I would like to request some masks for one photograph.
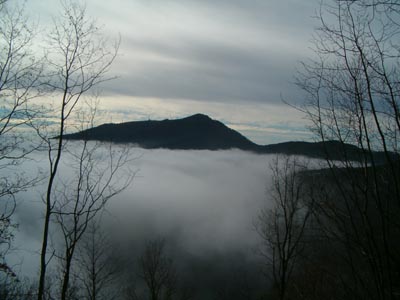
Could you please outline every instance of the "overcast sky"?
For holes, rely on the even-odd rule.
[[[290,102],[302,102],[301,96],[292,82],[298,62],[310,58],[309,42],[316,24],[312,17],[318,7],[318,0],[251,0],[117,0],[111,1],[87,0],[87,14],[97,19],[98,23],[105,26],[105,31],[112,37],[121,36],[121,49],[112,70],[119,78],[103,86],[103,108],[108,110],[108,121],[115,122],[142,119],[157,119],[181,117],[196,113],[204,113],[222,121],[258,143],[269,143],[294,139],[306,139],[308,134],[302,115],[282,103],[282,98]],[[54,0],[31,0],[26,2],[30,11],[38,17],[42,26],[50,21],[50,17],[61,6]]]

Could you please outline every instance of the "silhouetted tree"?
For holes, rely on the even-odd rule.
[[[12,217],[16,207],[16,195],[37,183],[37,178],[33,179],[28,177],[17,168],[31,151],[36,148],[27,143],[27,137],[22,129],[27,124],[35,117],[38,112],[31,104],[31,100],[41,94],[39,90],[42,67],[41,61],[35,58],[31,49],[34,36],[34,25],[29,23],[23,8],[12,7],[5,1],[0,1],[0,169],[1,173],[0,178],[0,272],[13,273],[5,260],[5,256],[10,247],[14,225]]]
[[[92,21],[87,18],[85,6],[79,4],[74,1],[62,1],[63,11],[59,17],[54,19],[54,28],[50,33],[47,39],[48,43],[47,64],[52,73],[48,86],[54,90],[54,95],[59,97],[60,101],[57,110],[58,116],[58,123],[55,129],[57,138],[53,140],[54,135],[49,135],[48,131],[53,128],[46,123],[41,126],[36,126],[37,132],[47,146],[49,170],[47,189],[44,199],[45,207],[45,212],[42,243],[40,265],[40,274],[38,290],[38,300],[43,300],[47,265],[49,261],[47,254],[51,220],[57,200],[55,185],[62,155],[64,148],[64,135],[68,125],[68,121],[72,119],[75,111],[82,97],[100,83],[108,79],[105,75],[115,58],[118,48],[118,43],[110,47],[109,43],[102,36],[99,27]],[[82,150],[83,156],[86,150]],[[75,202],[76,198],[71,200]]]
[[[36,288],[34,284],[33,284],[27,279],[18,279],[15,277],[2,277],[0,280],[0,299],[5,300],[32,300],[36,298],[35,293]]]
[[[304,109],[312,123],[312,127],[318,139],[323,141],[338,140],[343,144],[343,159],[339,162],[334,162],[327,154],[327,162],[331,175],[327,177],[325,192],[316,203],[314,216],[321,226],[321,232],[334,251],[342,268],[333,275],[338,279],[330,282],[343,292],[342,297],[350,299],[397,299],[400,293],[400,228],[398,218],[400,211],[400,183],[399,150],[400,117],[399,110],[400,99],[399,64],[400,60],[399,43],[400,25],[399,20],[400,14],[399,5],[396,1],[362,0],[347,1],[333,0],[322,3],[319,15],[320,26],[316,32],[314,41],[315,59],[305,63],[297,81],[299,87],[307,93],[307,102]],[[361,150],[357,159],[350,159],[344,143],[356,144]],[[380,162],[373,154],[374,150],[382,151],[385,159]]]
[[[140,270],[138,275],[143,279],[147,286],[151,300],[170,299],[175,292],[176,284],[176,273],[173,264],[172,259],[167,256],[165,252],[165,240],[155,240],[147,242],[144,252],[138,261]]]
[[[74,255],[78,245],[94,218],[105,209],[107,202],[113,197],[125,189],[131,182],[133,178],[133,173],[125,172],[121,173],[121,169],[129,160],[129,152],[127,148],[122,149],[121,147],[116,151],[111,148],[101,147],[96,143],[90,143],[83,141],[79,147],[79,152],[73,151],[69,162],[72,164],[77,163],[75,174],[72,179],[67,182],[64,181],[62,187],[57,189],[57,193],[54,193],[55,204],[53,210],[55,221],[61,230],[63,238],[62,255],[60,256],[63,262],[63,283],[61,293],[61,299],[65,299],[69,286],[70,273],[73,262]],[[74,142],[74,149],[77,145]],[[102,247],[100,244],[95,247]]]
[[[124,146],[113,147],[112,144],[102,145],[97,142],[84,141],[76,141],[64,146],[64,156],[70,167],[60,172],[72,172],[72,176],[67,179],[59,178],[53,195],[54,203],[52,210],[53,220],[61,230],[63,242],[59,250],[53,253],[61,260],[61,283],[61,299],[67,299],[72,291],[69,285],[71,279],[71,274],[75,253],[87,230],[91,228],[92,234],[96,235],[93,228],[96,218],[104,211],[109,200],[124,190],[133,181],[134,173],[126,165],[131,159],[130,150]],[[97,102],[84,102],[89,105],[89,111],[79,110],[80,131],[92,127],[96,114]],[[100,249],[106,246],[104,238],[101,243],[92,246],[98,248],[98,253],[104,253],[110,249]]]
[[[278,156],[271,165],[272,175],[272,183],[271,188],[268,194],[268,199],[272,200],[271,206],[261,211],[256,224],[256,229],[262,239],[263,245],[261,249],[262,256],[266,259],[267,265],[266,274],[268,278],[272,273],[273,287],[277,289],[279,300],[288,299],[287,294],[292,285],[292,277],[296,269],[300,257],[304,255],[306,230],[311,216],[310,201],[306,200],[307,195],[306,185],[301,175],[306,169],[304,165],[300,163],[300,159],[293,156]]]
[[[122,262],[117,252],[117,247],[112,241],[109,235],[100,227],[102,218],[98,218],[97,220],[93,220],[89,226],[82,241],[77,249],[76,267],[74,275],[83,287],[82,298],[90,300],[115,299],[120,296],[119,286],[117,280],[120,279],[123,267]]]
[[[168,255],[165,248],[166,242],[162,238],[146,242],[145,248],[137,263],[137,276],[139,280],[131,283],[127,290],[128,299],[138,300],[139,299],[164,300],[169,300],[176,299],[187,300],[193,298],[193,291],[190,289],[179,285],[177,272],[173,260]],[[140,286],[141,280],[144,284],[144,289]]]

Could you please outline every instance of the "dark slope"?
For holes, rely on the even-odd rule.
[[[237,149],[259,153],[279,153],[301,155],[318,158],[323,158],[327,157],[339,160],[345,158],[352,160],[359,160],[362,153],[360,149],[355,146],[334,141],[320,142],[315,143],[307,142],[287,142],[262,146],[255,144],[236,131],[227,127],[222,123],[207,116],[202,114],[197,114],[181,119],[157,121],[138,121],[115,124],[105,124],[77,133],[65,135],[64,139],[89,140],[94,140],[121,143],[133,143],[144,148],[153,148],[206,150]],[[376,162],[385,162],[384,154],[379,152],[373,152]]]
[[[302,155],[315,158],[328,158],[332,160],[343,160],[362,161],[367,157],[370,159],[373,157],[375,164],[383,164],[388,161],[385,152],[374,151],[369,154],[364,152],[356,146],[349,144],[342,143],[338,141],[312,142],[291,141],[282,143],[263,146],[261,152],[264,153],[278,153],[294,155]],[[393,160],[398,160],[399,156],[394,153],[389,153],[390,159]]]
[[[239,149],[256,151],[254,150],[259,147],[239,133],[227,127],[222,123],[212,119],[205,115],[197,114],[186,118],[173,120],[153,121],[144,121],[130,122],[118,124],[104,124],[91,129],[73,134],[66,135],[65,139],[84,139],[91,140],[108,141],[120,143],[134,143],[144,148],[192,149],[207,149],[212,150],[238,148]]]
[[[263,152],[268,153],[278,153],[298,155],[306,155],[310,157],[328,157],[332,159],[342,159],[346,155],[353,159],[357,156],[361,154],[360,148],[349,144],[343,144],[337,141],[315,142],[292,141],[276,144],[272,144],[263,146]]]

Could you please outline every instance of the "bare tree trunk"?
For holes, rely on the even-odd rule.
[[[49,177],[45,199],[45,213],[40,264],[40,271],[38,291],[38,300],[43,300],[46,275],[46,268],[51,258],[47,258],[49,230],[56,201],[54,197],[54,187],[60,161],[62,156],[64,144],[63,137],[65,133],[67,122],[72,116],[82,96],[91,90],[100,83],[108,79],[104,76],[116,56],[118,43],[111,50],[100,36],[98,27],[92,22],[86,18],[85,8],[72,1],[63,1],[63,14],[55,20],[54,29],[49,35],[49,41],[52,45],[47,64],[55,69],[54,73],[48,85],[57,93],[62,93],[61,101],[57,142],[54,155],[53,137],[46,134],[41,127],[36,127],[37,132],[48,147],[49,169]]]

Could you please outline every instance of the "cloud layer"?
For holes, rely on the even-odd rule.
[[[251,3],[247,1],[168,1],[134,2],[129,4],[121,0],[109,11],[103,3],[98,13],[108,12],[108,16],[104,15],[104,23],[121,32],[122,40],[121,55],[114,68],[123,74],[118,83],[107,86],[114,93],[145,97],[192,99],[200,101],[246,102],[276,103],[280,101],[280,94],[284,93],[288,97],[295,96],[294,87],[290,85],[297,62],[308,55],[308,43],[312,30],[313,3],[304,3],[304,1],[291,1],[283,3],[278,1],[255,1]],[[92,4],[95,9],[100,6]]]
[[[130,167],[139,171],[132,185],[126,190],[111,200],[108,206],[105,229],[127,249],[133,245],[141,245],[146,240],[162,237],[170,241],[177,251],[199,259],[206,259],[217,256],[227,256],[231,253],[240,253],[245,260],[255,258],[254,248],[258,243],[258,237],[253,227],[253,222],[261,208],[268,204],[266,197],[266,187],[269,180],[268,164],[271,156],[256,155],[236,150],[228,151],[180,151],[135,149],[135,153],[141,156]],[[15,217],[19,225],[15,243],[18,250],[10,258],[14,265],[22,262],[22,272],[32,275],[36,273],[43,221],[44,206],[39,197],[44,188],[40,186],[35,190],[21,195]],[[30,170],[35,170],[35,164],[45,168],[45,155],[36,157],[36,162],[28,162]],[[65,181],[72,173],[66,169],[70,163],[64,160],[62,174]],[[53,241],[57,241],[57,229],[53,235]]]
[[[111,40],[121,37],[119,54],[110,71],[118,79],[104,83],[101,88],[103,92],[101,104],[106,107],[114,122],[136,120],[144,103],[150,107],[145,113],[151,117],[166,116],[173,118],[199,113],[212,113],[212,117],[249,127],[255,121],[258,125],[242,133],[256,142],[270,143],[309,138],[304,132],[307,125],[299,114],[282,103],[282,99],[291,103],[303,103],[305,99],[292,82],[299,61],[305,60],[312,55],[309,44],[316,22],[312,17],[318,5],[318,0],[307,1],[291,0],[282,2],[277,0],[267,1],[224,0],[218,1],[171,0],[133,1],[125,0],[101,1],[87,0],[87,15],[97,20]],[[29,11],[40,19],[40,35],[51,27],[51,16],[56,15],[60,8],[57,2],[46,0],[39,3],[33,1],[26,4]],[[271,110],[277,109],[289,120],[271,121]],[[241,107],[249,108],[241,112],[240,122],[233,117]],[[270,134],[278,129],[282,134]],[[115,112],[125,111],[124,116]],[[255,111],[264,112],[262,116]]]

